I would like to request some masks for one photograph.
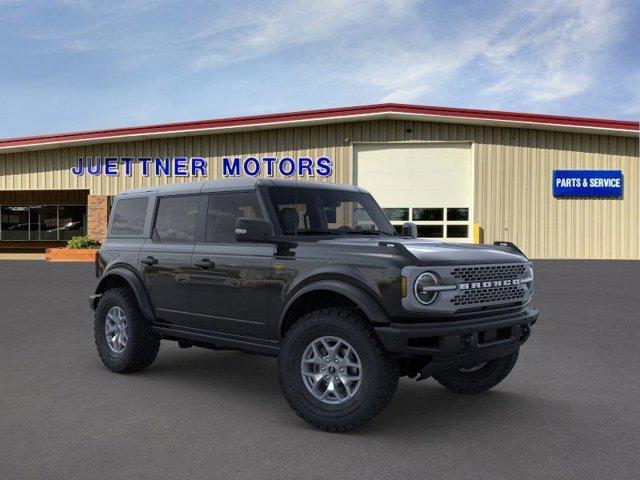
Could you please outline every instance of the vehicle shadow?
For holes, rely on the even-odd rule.
[[[355,431],[353,435],[385,435],[385,438],[404,437],[411,434],[448,435],[457,429],[468,431],[471,425],[477,428],[494,428],[499,424],[509,423],[513,428],[541,421],[548,421],[555,415],[561,416],[570,405],[550,405],[549,399],[545,400],[532,393],[531,388],[519,394],[505,383],[493,390],[482,394],[469,396],[452,393],[439,385],[432,379],[420,382],[403,378],[389,406],[377,418]],[[291,428],[312,429],[293,415],[283,398],[277,379],[277,366],[275,358],[230,351],[212,351],[201,349],[186,351],[173,350],[160,355],[157,362],[141,374],[148,378],[161,379],[171,385],[176,384],[185,395],[191,388],[200,393],[210,388],[212,393],[224,391],[225,397],[236,397],[237,402],[245,403],[256,398],[255,407],[263,410],[262,415],[270,415]]]

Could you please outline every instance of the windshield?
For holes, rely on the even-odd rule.
[[[283,234],[289,235],[395,235],[395,231],[379,206],[369,194],[354,191],[335,189],[314,188],[305,186],[300,188],[292,187],[269,187],[269,195],[280,225]]]

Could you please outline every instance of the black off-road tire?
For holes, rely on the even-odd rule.
[[[465,394],[475,394],[483,392],[492,388],[498,384],[507,377],[515,365],[518,357],[519,349],[509,355],[492,360],[488,362],[479,370],[466,372],[459,370],[451,370],[432,375],[434,379],[443,386],[456,393]]]
[[[389,357],[368,322],[350,308],[328,308],[311,312],[298,320],[284,336],[278,361],[278,370],[280,386],[289,405],[300,417],[313,426],[322,430],[334,432],[344,432],[355,428],[371,419],[388,405],[398,385],[399,373],[397,361]],[[305,350],[310,343],[323,336],[336,336],[346,341],[358,352],[362,365],[362,382],[353,397],[341,404],[327,404],[314,397],[304,384],[301,372],[301,361]]]
[[[94,338],[98,353],[104,365],[110,370],[117,373],[128,373],[138,371],[150,365],[156,357],[160,347],[160,338],[151,328],[149,323],[143,316],[133,292],[127,288],[116,288],[107,290],[101,298],[97,307],[94,318]],[[119,306],[124,312],[127,318],[128,332],[128,338],[126,346],[122,352],[116,354],[108,345],[105,333],[105,323],[106,315],[113,306]]]

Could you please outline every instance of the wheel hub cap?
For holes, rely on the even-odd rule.
[[[115,353],[121,353],[126,347],[128,339],[128,328],[126,315],[122,309],[118,306],[113,306],[107,313],[105,321],[105,334],[107,343],[110,349]]]
[[[362,364],[356,351],[349,343],[338,337],[325,336],[315,340],[308,345],[303,354],[301,362],[301,371],[303,382],[308,390],[316,399],[328,404],[340,404],[352,398],[357,392],[360,386],[362,377]]]

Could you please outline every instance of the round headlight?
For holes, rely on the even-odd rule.
[[[425,272],[416,279],[414,286],[414,292],[418,301],[424,305],[430,304],[437,298],[437,290],[432,290],[429,288],[438,285],[438,279],[433,273]]]

